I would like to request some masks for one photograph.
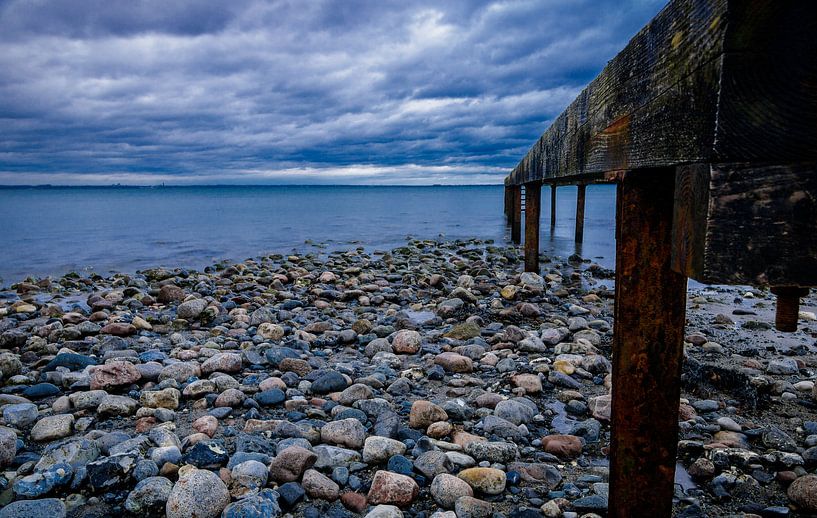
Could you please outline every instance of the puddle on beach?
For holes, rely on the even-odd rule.
[[[548,404],[546,408],[550,409],[554,414],[551,424],[551,428],[559,434],[569,434],[576,422],[574,419],[569,418],[567,412],[566,412],[564,403],[555,400],[553,403]]]

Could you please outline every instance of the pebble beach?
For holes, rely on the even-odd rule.
[[[28,278],[0,294],[0,518],[138,516],[180,518],[321,517],[518,518],[593,517],[606,515],[614,290],[613,271],[575,255],[564,261],[543,257],[540,275],[522,272],[521,248],[475,239],[454,241],[412,240],[392,250],[370,251],[363,249],[291,255],[272,254],[240,262],[221,262],[200,270],[157,268],[105,276],[70,273],[60,278]],[[775,332],[773,295],[754,288],[696,286],[689,291],[676,481],[675,516],[803,517],[817,513],[817,324],[815,295],[804,298],[798,332]]]

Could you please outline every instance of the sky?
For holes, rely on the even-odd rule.
[[[313,184],[499,184],[553,120],[652,17],[664,6],[666,0],[527,0],[509,1],[271,0],[0,0],[0,185]]]

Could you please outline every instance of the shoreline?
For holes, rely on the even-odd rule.
[[[296,516],[366,514],[368,505],[401,505],[407,516],[429,516],[438,508],[526,517],[525,508],[550,517],[602,513],[606,500],[606,475],[613,295],[608,271],[589,263],[544,262],[541,276],[521,273],[519,248],[478,240],[414,241],[378,256],[351,250],[317,254],[269,255],[252,260],[218,263],[201,271],[166,269],[15,284],[19,299],[0,298],[0,410],[5,428],[0,430],[0,461],[6,466],[0,479],[0,505],[32,498],[44,509],[176,516],[199,499],[233,517],[243,508],[274,509]],[[773,330],[773,298],[766,292],[738,287],[712,286],[690,289],[684,377],[676,511],[698,516],[751,512],[765,515],[799,500],[788,484],[817,466],[817,407],[815,403],[815,295],[804,299],[800,331],[784,335]],[[49,284],[69,296],[55,305]],[[280,464],[299,466],[295,476]]]

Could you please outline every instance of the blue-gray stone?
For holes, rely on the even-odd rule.
[[[278,493],[270,489],[263,489],[259,494],[246,497],[228,505],[222,513],[221,518],[275,518],[281,514],[281,510],[278,504]]]
[[[311,389],[313,393],[324,394],[335,392],[339,392],[347,388],[347,382],[345,377],[337,371],[332,371],[330,370],[317,377],[312,383]]]
[[[37,399],[55,396],[61,394],[61,390],[56,386],[50,383],[39,383],[26,388],[23,392],[23,396],[33,399]]]
[[[281,485],[278,489],[282,505],[288,509],[293,507],[305,496],[305,491],[301,485],[295,482],[288,482]]]
[[[8,404],[3,410],[3,420],[9,425],[18,428],[24,428],[35,422],[38,416],[38,410],[37,406],[31,403]]]
[[[0,518],[66,518],[66,510],[65,506],[59,499],[53,498],[33,500],[24,500],[13,502],[0,509]]]
[[[254,400],[263,406],[270,406],[280,404],[286,400],[286,394],[282,390],[275,388],[265,391],[259,392],[254,395]]]
[[[96,359],[84,355],[73,353],[59,353],[41,370],[45,372],[56,370],[57,367],[65,367],[73,371],[83,370],[86,366],[97,365]]]

